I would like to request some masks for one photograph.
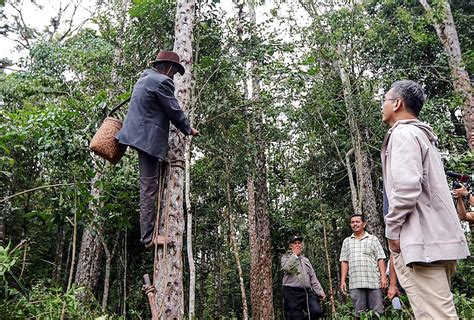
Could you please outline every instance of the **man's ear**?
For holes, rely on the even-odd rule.
[[[393,111],[398,112],[396,111],[400,111],[402,110],[402,106],[403,102],[400,98],[397,98],[395,101],[395,106],[393,107]]]

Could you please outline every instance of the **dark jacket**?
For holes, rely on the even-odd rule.
[[[129,109],[121,130],[117,133],[116,137],[121,144],[128,145],[136,149],[139,149],[151,155],[165,160],[168,149],[168,139],[170,122],[186,135],[191,135],[191,128],[188,119],[180,107],[178,102],[174,95],[175,88],[172,79],[151,69],[148,69],[144,71],[135,85],[132,95]]]

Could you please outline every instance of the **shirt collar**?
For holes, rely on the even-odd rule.
[[[364,234],[360,239],[357,240],[361,240],[369,236],[370,235],[366,230]],[[357,239],[354,233],[352,233],[351,238]]]

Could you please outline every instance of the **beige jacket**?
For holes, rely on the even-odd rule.
[[[441,260],[456,260],[466,258],[469,254],[466,238],[459,222],[447,182],[441,158],[436,146],[437,138],[430,126],[417,120],[401,120],[396,122],[386,135],[382,147],[381,153],[384,184],[388,199],[389,207],[388,213],[385,218],[387,239],[400,240],[401,253],[407,265],[414,262],[424,262],[428,263]]]

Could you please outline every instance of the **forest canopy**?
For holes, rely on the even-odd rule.
[[[469,0],[311,1],[187,1],[153,0],[62,1],[51,7],[49,1],[0,0],[0,35],[10,41],[12,51],[0,61],[0,319],[114,318],[151,319],[150,303],[143,289],[144,273],[156,280],[158,309],[166,319],[170,314],[203,319],[226,318],[283,318],[281,255],[288,251],[288,237],[297,234],[304,237],[304,255],[309,258],[328,297],[324,303],[327,316],[338,320],[352,315],[351,302],[338,290],[341,276],[339,257],[343,240],[352,234],[348,218],[354,213],[365,213],[368,232],[378,237],[388,257],[383,216],[383,184],[380,153],[383,138],[389,127],[382,122],[381,101],[393,82],[406,78],[421,83],[427,98],[419,118],[434,128],[445,170],[473,177],[473,103],[471,82],[474,69],[473,33],[474,7]],[[199,137],[188,138],[172,133],[179,143],[170,143],[170,152],[182,155],[182,165],[170,169],[168,177],[179,176],[174,196],[163,196],[161,202],[177,210],[182,228],[171,269],[176,267],[180,276],[171,280],[158,272],[157,261],[167,264],[165,249],[147,250],[140,244],[138,162],[137,152],[130,148],[118,164],[112,165],[89,151],[89,142],[112,107],[129,98],[139,76],[161,49],[182,50],[183,43],[193,44],[186,64],[189,77],[176,80],[177,96]],[[474,315],[474,261],[470,258],[460,261],[451,284],[458,315],[467,318]],[[413,316],[406,295],[402,294],[403,311],[393,310],[387,298],[385,318]],[[455,28],[458,48],[443,38],[449,16]],[[26,15],[28,7],[36,7],[38,14],[49,17],[45,26],[33,25],[34,17]],[[160,303],[160,292],[165,295],[175,293],[178,304]],[[472,238],[468,223],[462,223],[472,253]],[[113,116],[123,120],[127,112],[127,104]],[[166,219],[168,210],[162,208],[160,219]],[[447,177],[450,188],[454,178]]]

